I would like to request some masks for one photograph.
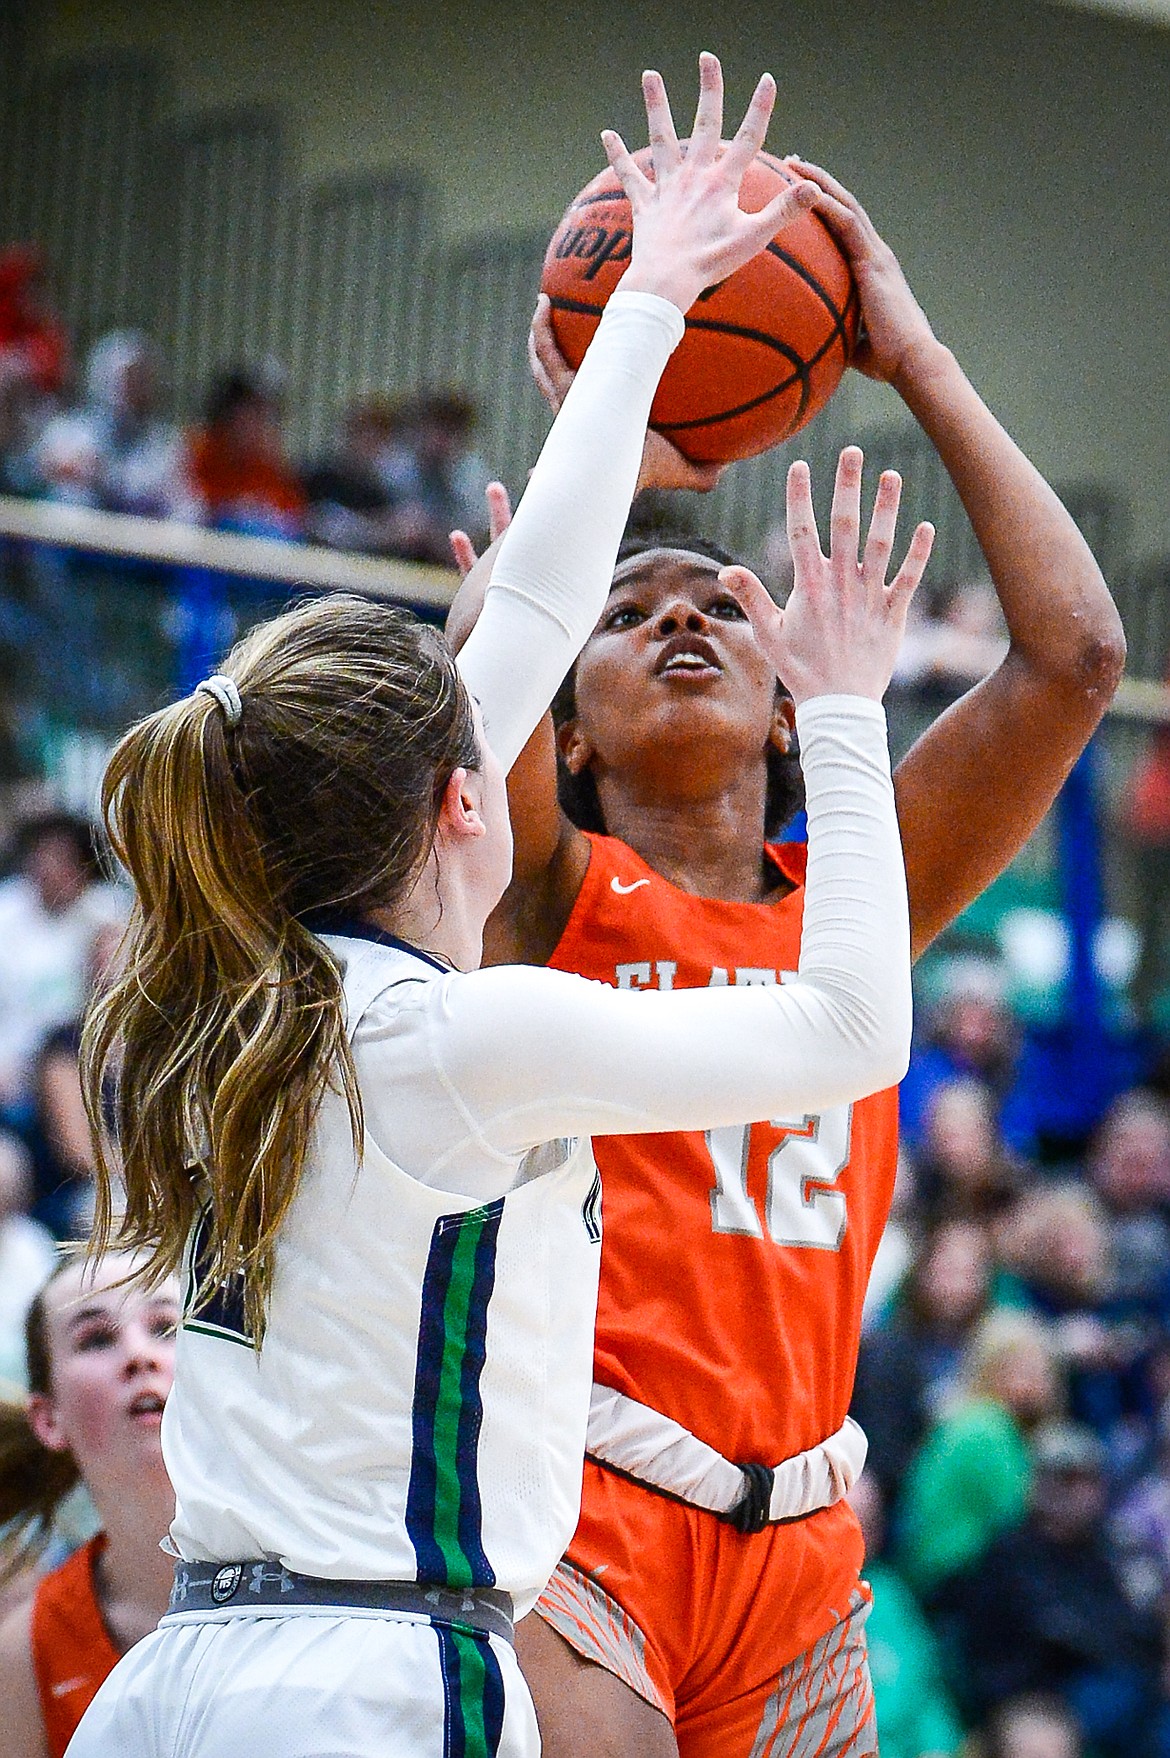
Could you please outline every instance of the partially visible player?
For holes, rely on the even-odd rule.
[[[119,1284],[136,1267],[134,1258],[115,1252],[97,1266],[66,1257],[30,1306],[27,1325],[29,1399],[22,1405],[0,1406],[0,1525],[7,1527],[10,1571],[29,1564],[50,1532],[56,1508],[79,1482],[86,1484],[100,1521],[100,1533],[37,1583],[0,1625],[0,1700],[3,1704],[3,1758],[61,1758],[86,1708],[121,1655],[155,1628],[167,1605],[174,1565],[159,1547],[174,1515],[174,1498],[163,1462],[160,1435],[162,1412],[172,1384],[179,1287],[172,1282],[146,1289]]]
[[[791,1520],[768,1475],[837,1433],[849,1407],[865,1288],[894,1187],[898,1096],[891,1090],[853,1105],[772,1110],[757,1126],[597,1143],[608,1208],[582,1520],[562,1566],[519,1639],[549,1758],[638,1753],[641,1758],[859,1758],[877,1749],[865,1655],[861,1533],[846,1502]],[[685,535],[632,542],[622,554],[604,613],[546,721],[509,779],[516,848],[513,881],[485,936],[486,961],[547,963],[627,989],[660,991],[787,982],[802,945],[803,849],[773,844],[796,803],[790,787],[791,705],[778,693],[718,549]],[[895,257],[855,198],[821,168],[793,162],[819,189],[817,208],[849,256],[862,299],[863,337],[854,365],[895,389],[936,447],[972,519],[1004,612],[1011,644],[1004,662],[925,732],[895,776],[916,953],[921,951],[1007,863],[1044,815],[1111,698],[1125,658],[1121,625],[1098,566],[1065,508],[986,407],[916,302]],[[536,375],[555,403],[573,378],[557,352],[543,301],[532,332]],[[655,435],[646,448],[652,483],[708,486]],[[479,570],[455,605],[449,629],[457,641],[474,621]]]
[[[90,1117],[97,1123],[110,1064],[128,1237],[159,1271],[185,1259],[190,1282],[163,1442],[177,1500],[175,1593],[160,1630],[121,1662],[83,1719],[70,1754],[215,1755],[536,1754],[533,1710],[508,1640],[513,1612],[530,1608],[572,1532],[579,1503],[601,1229],[590,1131],[720,1127],[776,1108],[846,1102],[903,1072],[909,1045],[909,931],[880,700],[932,534],[921,526],[892,585],[886,585],[899,483],[885,476],[860,557],[860,453],[842,455],[829,561],[816,544],[807,469],[793,469],[788,510],[798,557],[794,593],[782,617],[756,582],[741,581],[772,679],[782,665],[796,700],[808,772],[811,878],[804,950],[791,988],[640,997],[541,969],[479,970],[483,932],[512,870],[505,778],[604,604],[658,378],[701,289],[745,260],[811,193],[800,185],[758,216],[740,212],[738,185],[762,138],[775,88],[764,78],[733,146],[720,152],[721,70],[702,60],[699,140],[685,157],[665,146],[653,184],[607,139],[636,211],[632,261],[540,458],[459,667],[436,633],[386,606],[337,596],[298,608],[255,630],[193,694],[132,728],[113,755],[104,790],[111,841],[136,886],[135,925],[125,973],[98,1003],[86,1041]],[[849,1432],[826,1441],[787,1484],[794,1510],[840,1496],[851,1473]],[[651,138],[667,139],[665,90],[653,74],[645,84]]]

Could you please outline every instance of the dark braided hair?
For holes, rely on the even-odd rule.
[[[735,565],[735,558],[711,540],[680,524],[656,517],[646,518],[633,515],[618,550],[618,563],[657,549],[687,549],[710,559],[720,567]],[[766,753],[767,781],[764,828],[767,839],[774,841],[804,804],[804,788],[798,753],[794,747],[784,754],[770,745]],[[603,834],[607,833],[594,777],[587,768],[574,776],[558,756],[558,795],[562,809],[577,828]],[[562,683],[551,705],[552,718],[557,729],[576,717],[576,665]]]

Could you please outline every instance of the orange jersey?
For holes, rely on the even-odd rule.
[[[31,1621],[31,1650],[50,1758],[62,1758],[87,1707],[120,1657],[104,1625],[98,1601],[94,1567],[106,1540],[100,1534],[72,1554],[66,1562],[40,1580],[34,1597]]]
[[[779,1118],[742,1129],[600,1139],[593,1144],[603,1180],[605,1224],[595,1362],[596,1379],[672,1417],[731,1460],[774,1463],[821,1441],[842,1424],[852,1392],[864,1294],[890,1203],[897,1163],[897,1094],[890,1090],[821,1116]],[[622,987],[659,989],[779,981],[797,969],[803,908],[804,846],[770,847],[769,856],[796,888],[775,903],[731,903],[694,897],[669,884],[619,839],[594,835],[586,881],[550,964]]]

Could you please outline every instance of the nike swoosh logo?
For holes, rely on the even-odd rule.
[[[54,1698],[60,1698],[77,1690],[88,1686],[89,1682],[88,1676],[79,1676],[65,1681],[52,1683],[51,1694]]]
[[[616,875],[611,880],[611,888],[617,895],[627,895],[640,887],[649,885],[650,881],[648,878],[640,878],[628,884],[622,884]]]

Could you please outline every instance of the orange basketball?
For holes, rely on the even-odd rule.
[[[796,433],[826,404],[849,362],[858,336],[859,300],[848,262],[820,216],[807,210],[729,279],[704,292],[686,317],[686,335],[669,362],[652,407],[651,423],[693,461],[720,463],[756,455]],[[581,190],[559,225],[546,252],[541,285],[551,298],[553,327],[561,350],[572,367],[580,364],[606,301],[617,284],[631,253],[633,217],[617,176],[609,168]],[[775,157],[761,152],[745,173],[739,203],[745,211],[760,211],[794,175]],[[650,170],[649,148],[633,155],[643,170]]]

